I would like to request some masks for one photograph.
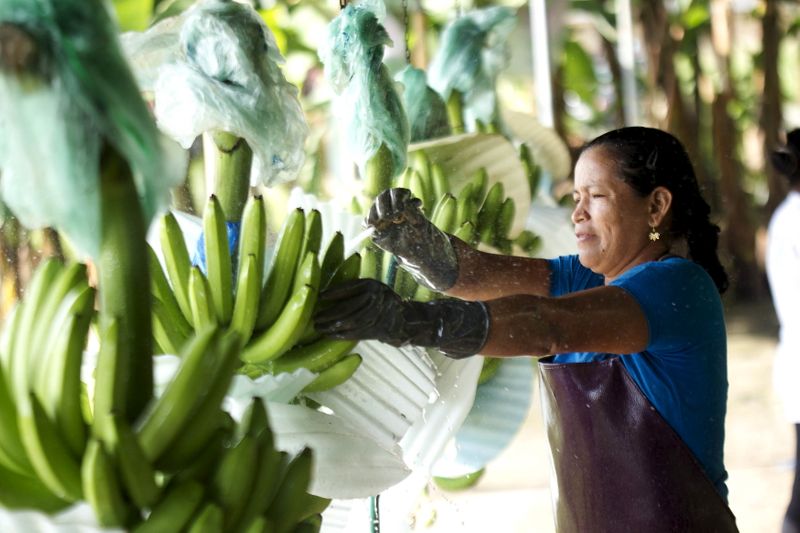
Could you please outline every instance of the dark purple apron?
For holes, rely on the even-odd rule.
[[[597,362],[558,364],[547,358],[539,361],[543,413],[551,453],[554,478],[550,481],[554,504],[556,529],[559,533],[686,532],[738,532],[734,516],[687,446],[655,409],[632,379],[619,357]]]

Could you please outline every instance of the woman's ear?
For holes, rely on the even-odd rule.
[[[672,193],[666,188],[662,186],[657,186],[650,194],[650,224],[654,227],[658,227],[664,220],[671,207],[672,201]]]

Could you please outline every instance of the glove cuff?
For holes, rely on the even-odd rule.
[[[445,299],[428,302],[407,302],[413,306],[409,310],[413,318],[406,316],[406,324],[411,344],[437,348],[450,358],[459,359],[478,354],[484,346],[488,337],[489,323],[488,307],[482,302],[453,299]]]

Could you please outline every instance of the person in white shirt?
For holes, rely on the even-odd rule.
[[[795,477],[791,496],[783,524],[782,533],[800,533],[800,388],[797,384],[800,379],[800,128],[790,131],[787,135],[787,143],[770,154],[771,163],[778,172],[788,179],[790,188],[786,197],[773,214],[768,227],[768,240],[766,258],[766,269],[774,306],[780,326],[779,340],[774,367],[774,384],[783,404],[785,416],[795,425],[796,436]]]

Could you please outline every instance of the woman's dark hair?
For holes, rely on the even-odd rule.
[[[594,139],[584,146],[582,151],[601,146],[616,165],[620,178],[628,184],[642,196],[646,196],[658,186],[666,187],[672,194],[672,219],[670,231],[672,235],[686,238],[689,250],[689,258],[704,268],[714,282],[719,292],[723,293],[729,286],[728,278],[717,254],[720,228],[709,220],[710,207],[703,197],[690,159],[685,149],[678,139],[666,132],[658,129],[642,127],[626,127],[608,132]]]
[[[781,174],[787,178],[792,187],[800,183],[800,129],[794,129],[787,134],[787,143],[770,153],[770,160],[773,167]]]

